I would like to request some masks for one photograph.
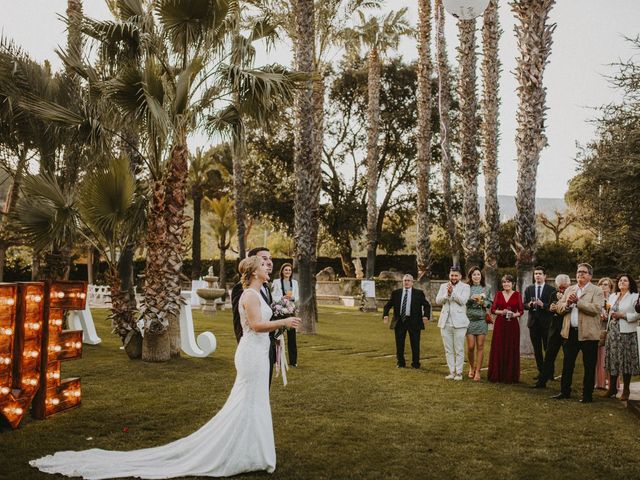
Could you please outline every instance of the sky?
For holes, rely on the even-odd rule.
[[[634,57],[640,62],[640,52],[634,51],[625,38],[640,35],[640,0],[559,0],[552,10],[551,21],[557,23],[552,50],[544,79],[547,90],[547,134],[549,145],[542,151],[537,178],[537,197],[560,198],[564,196],[568,182],[576,170],[577,144],[583,145],[593,139],[595,127],[591,121],[598,115],[594,108],[620,99],[620,94],[610,86],[607,77],[616,71],[609,64]],[[67,0],[0,0],[0,33],[20,45],[37,61],[49,59],[57,69],[61,63],[54,52],[56,46],[65,44],[65,29],[57,14],[64,14]],[[500,112],[499,180],[498,189],[500,195],[515,195],[517,174],[515,136],[518,99],[516,93],[517,84],[513,74],[517,52],[515,35],[513,31],[515,20],[506,0],[499,0],[502,32],[499,54],[502,64],[500,91],[502,102]],[[109,13],[104,0],[84,0],[85,15],[100,19],[108,18]],[[412,24],[417,24],[417,8],[415,0],[386,0],[386,10],[408,7],[408,17]],[[280,44],[276,51],[258,56],[264,60],[258,63],[289,62],[291,57],[289,45]],[[451,63],[455,65],[455,49],[457,45],[457,26],[453,17],[447,16],[446,31]],[[416,44],[414,39],[405,39],[400,46],[399,53],[407,62],[416,59]],[[206,137],[192,138],[192,147],[207,141]],[[479,185],[481,195],[483,190],[482,178]]]

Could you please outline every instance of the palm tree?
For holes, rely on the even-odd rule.
[[[106,69],[100,61],[95,69],[77,55],[61,55],[65,63],[88,82],[91,100],[103,103],[91,113],[89,132],[97,138],[106,131],[120,137],[120,127],[110,124],[118,119],[135,122],[141,135],[140,149],[149,175],[150,206],[148,210],[147,257],[142,315],[145,325],[143,359],[150,361],[165,361],[178,351],[179,342],[177,325],[180,305],[180,279],[186,222],[185,210],[187,191],[188,162],[187,135],[208,115],[208,126],[218,129],[241,126],[243,115],[262,123],[275,108],[291,102],[297,77],[278,66],[247,69],[227,64],[233,54],[227,47],[228,17],[237,4],[204,0],[161,0],[147,4],[137,0],[119,1],[115,9],[122,14],[114,20],[100,21],[84,19],[83,32],[95,39],[102,56],[109,54],[124,60],[110,63]],[[86,119],[54,104],[30,99],[30,103],[40,116],[68,128],[77,128]],[[234,89],[240,92],[240,109],[229,100]],[[126,52],[137,51],[133,57]]]
[[[475,20],[458,20],[459,34],[458,58],[460,67],[458,88],[460,107],[460,144],[462,165],[461,172],[463,183],[463,224],[464,228],[463,245],[467,266],[479,265],[481,261],[479,227],[480,223],[477,192],[478,174],[479,170],[476,133],[478,125],[477,118],[476,77],[476,47],[475,34],[476,24]]]
[[[452,207],[453,201],[452,197],[451,182],[452,163],[450,138],[451,128],[450,112],[451,108],[451,76],[446,47],[444,6],[441,0],[435,0],[436,44],[436,50],[438,81],[438,102],[440,137],[441,159],[440,167],[442,178],[442,192],[447,234],[452,254],[452,265],[460,265],[460,241],[454,213]]]
[[[108,267],[107,280],[110,287],[112,306],[109,318],[112,322],[113,331],[119,335],[130,358],[141,358],[141,350],[142,337],[137,324],[137,311],[135,299],[131,297],[128,285],[123,285],[121,273],[123,259],[130,245],[136,245],[146,225],[146,199],[137,187],[135,178],[130,168],[130,161],[125,155],[111,159],[104,168],[98,168],[86,175],[78,195],[78,206],[79,218],[86,231],[85,236],[105,259]]]
[[[234,208],[233,203],[226,195],[218,199],[207,199],[213,215],[211,225],[217,241],[217,245],[220,250],[219,277],[219,282],[220,288],[225,288],[226,280],[226,252],[230,247],[232,237],[237,233],[237,225],[234,218]]]
[[[556,0],[515,0],[510,4],[517,20],[515,30],[518,41],[519,56],[517,60],[516,75],[518,86],[519,105],[516,117],[518,125],[516,136],[518,175],[516,201],[517,210],[516,223],[516,264],[518,271],[518,285],[521,289],[532,278],[536,249],[536,223],[535,204],[537,169],[541,151],[547,144],[545,132],[546,89],[543,80],[544,71],[551,51],[552,37],[556,25],[548,23],[549,14]]]
[[[276,25],[284,30],[294,45],[294,54],[297,70],[314,71],[312,92],[313,115],[313,160],[309,162],[305,159],[296,170],[307,183],[303,184],[298,183],[300,190],[296,192],[296,202],[299,206],[300,210],[296,219],[296,235],[305,245],[302,255],[306,257],[301,266],[297,256],[294,263],[299,272],[300,289],[303,294],[301,314],[305,322],[301,329],[307,332],[315,331],[315,326],[309,326],[317,320],[317,309],[315,297],[315,267],[319,220],[319,199],[324,151],[325,79],[330,62],[327,57],[334,54],[332,48],[337,44],[342,44],[344,27],[358,9],[377,8],[382,4],[381,0],[328,0],[315,3],[311,12],[309,4],[299,5],[297,0],[286,0],[271,2],[257,0],[251,2],[274,20]],[[300,24],[298,19],[301,14],[300,9],[314,14],[313,35],[305,25],[307,42],[316,46],[312,48],[313,62],[312,70],[306,70],[300,67],[297,58],[298,48],[308,48],[300,45],[298,38]],[[318,176],[312,180],[307,178],[305,171],[314,173]],[[344,271],[349,271],[354,267],[349,262]]]
[[[413,30],[409,25],[406,17],[407,7],[396,12],[392,11],[383,18],[372,16],[366,18],[363,12],[359,11],[359,24],[354,28],[346,29],[344,33],[347,49],[354,55],[359,56],[362,46],[367,50],[368,78],[367,135],[367,255],[366,278],[373,278],[375,267],[375,259],[377,247],[377,224],[378,220],[377,199],[378,173],[378,143],[380,110],[379,106],[381,59],[388,51],[397,49],[400,40],[403,36],[412,34]]]
[[[0,170],[5,182],[10,182],[0,219],[0,281],[2,281],[4,271],[7,248],[19,242],[11,225],[10,216],[14,209],[19,198],[22,179],[28,171],[29,162],[36,153],[37,144],[36,139],[40,125],[32,118],[20,111],[7,95],[0,93]],[[0,77],[6,77],[15,67],[14,58],[21,56],[35,67],[39,67],[35,62],[31,62],[22,52],[11,43],[3,40],[0,43]]]
[[[14,206],[16,211],[3,219],[5,228],[20,216],[16,214],[20,201],[18,197],[26,192],[20,183],[27,171],[27,161],[36,151],[40,161],[40,171],[51,181],[55,181],[54,189],[59,195],[56,200],[72,198],[77,185],[67,179],[64,174],[72,171],[77,172],[80,166],[76,162],[79,157],[70,156],[65,146],[73,140],[78,144],[74,146],[76,153],[81,153],[89,138],[87,119],[82,113],[88,113],[89,109],[80,110],[79,102],[71,94],[77,87],[70,75],[52,75],[49,64],[39,65],[10,43],[3,42],[0,46],[0,96],[3,100],[3,131],[4,142],[24,141],[22,152],[17,150],[18,156],[9,206],[12,211]],[[70,255],[74,240],[73,228],[65,228],[53,235],[50,242],[40,243],[35,259],[40,254],[44,255],[45,265],[43,272],[46,279],[61,279],[66,277],[70,268]],[[64,129],[52,124],[42,117],[38,103],[57,106],[55,114],[61,113],[73,119],[76,128],[71,135]],[[21,232],[22,228],[16,225],[15,232]],[[29,154],[29,149],[35,150]]]
[[[191,279],[199,279],[201,275],[201,209],[206,187],[209,180],[209,175],[214,169],[211,156],[208,152],[204,154],[201,148],[197,148],[195,155],[191,156],[191,160],[189,168],[188,181],[190,188],[193,205],[192,249],[192,266]]]
[[[500,218],[497,188],[498,169],[497,162],[499,135],[499,121],[498,117],[500,100],[498,93],[500,74],[500,63],[498,55],[498,45],[501,32],[499,24],[498,9],[498,0],[491,0],[484,14],[482,33],[483,54],[482,71],[483,96],[481,102],[482,121],[481,126],[481,135],[484,158],[483,169],[485,185],[485,234],[484,267],[486,282],[493,290],[497,292],[497,270],[498,266]]]
[[[417,176],[416,180],[417,188],[417,254],[418,280],[427,280],[430,266],[429,189],[429,183],[431,159],[431,142],[432,138],[431,125],[431,76],[432,70],[430,49],[431,33],[431,0],[419,0],[418,7],[419,22],[418,29],[418,63],[417,116],[418,120],[417,131]]]
[[[300,296],[299,314],[302,319],[301,332],[315,334],[317,315],[317,308],[315,292],[315,268],[316,262],[318,210],[321,182],[321,170],[315,154],[315,120],[313,106],[313,82],[311,74],[314,70],[314,51],[315,37],[314,20],[315,16],[313,0],[299,0],[294,3],[294,14],[296,29],[295,52],[294,56],[297,70],[309,75],[301,87],[296,100],[295,110],[296,118],[294,145],[294,166],[296,181],[295,204],[294,203],[296,258],[299,274]]]

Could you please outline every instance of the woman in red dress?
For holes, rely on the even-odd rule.
[[[514,278],[510,275],[505,275],[501,279],[503,290],[496,294],[490,311],[497,315],[494,325],[488,371],[488,378],[489,382],[510,383],[519,383],[520,365],[520,354],[519,350],[520,338],[520,331],[518,319],[524,312],[523,300],[520,292],[514,290]]]

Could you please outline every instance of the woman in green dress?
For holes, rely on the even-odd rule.
[[[492,304],[492,300],[490,292],[485,285],[485,279],[479,267],[475,266],[468,271],[467,281],[470,286],[470,295],[467,305],[467,316],[470,322],[466,332],[468,360],[470,367],[468,377],[478,382],[481,378],[481,371],[483,359],[484,344],[488,329],[488,325],[485,319],[487,310]]]

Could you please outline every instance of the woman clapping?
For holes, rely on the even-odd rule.
[[[488,371],[488,380],[492,382],[507,383],[519,383],[520,365],[520,354],[519,350],[520,340],[520,331],[518,319],[525,312],[521,293],[514,290],[515,281],[512,275],[506,275],[502,277],[503,290],[497,293],[492,304],[491,311],[497,315],[494,326],[491,347]]]
[[[629,400],[631,376],[640,374],[640,362],[636,329],[640,315],[635,310],[635,306],[638,300],[638,290],[636,282],[630,275],[623,273],[617,277],[614,293],[610,295],[608,303],[611,305],[608,318],[607,335],[605,345],[605,369],[610,375],[609,389],[607,393],[608,397],[615,397],[617,393],[617,382],[619,374],[623,376],[624,387],[620,399],[624,401]]]

